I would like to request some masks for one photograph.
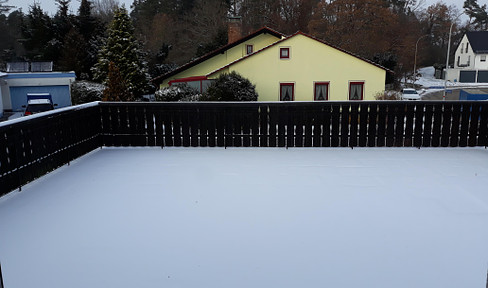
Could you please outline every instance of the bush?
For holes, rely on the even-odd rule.
[[[106,87],[102,84],[93,82],[85,81],[76,81],[71,84],[71,91],[72,105],[76,105],[96,101],[101,101],[103,96],[103,92]]]
[[[200,101],[257,101],[258,95],[255,90],[255,86],[247,79],[243,77],[234,71],[229,74],[224,74],[220,75],[218,79],[209,87],[205,94],[201,97]]]
[[[165,87],[155,92],[155,97],[156,101],[170,102],[183,101],[198,101],[201,95],[197,90],[190,87],[186,84],[176,84],[169,87]]]
[[[376,93],[375,98],[377,100],[401,100],[401,93],[396,91],[382,91],[384,92],[380,92]]]

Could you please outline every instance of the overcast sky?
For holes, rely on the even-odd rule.
[[[57,6],[55,0],[8,0],[7,5],[14,6],[18,8],[22,8],[23,12],[26,13],[28,12],[28,8],[34,4],[34,2],[40,3],[41,8],[49,14],[52,15],[56,14]],[[81,2],[80,0],[71,0],[71,4],[70,6],[73,14],[76,14]],[[130,10],[130,6],[133,2],[133,0],[121,0],[117,1],[122,5],[123,3],[127,9]]]
[[[35,2],[39,2],[43,10],[48,12],[51,15],[55,14],[57,7],[54,0],[8,0],[8,5],[15,6],[22,9],[24,13],[28,13],[28,7],[32,5]],[[461,11],[464,1],[465,0],[445,0],[441,1],[449,5],[454,5]],[[74,14],[76,13],[78,9],[80,4],[80,0],[71,0],[71,9]],[[119,4],[125,4],[125,7],[130,10],[130,6],[133,2],[133,0],[119,0]],[[439,1],[435,0],[425,0],[424,8]],[[482,3],[485,1],[481,0],[477,2]]]

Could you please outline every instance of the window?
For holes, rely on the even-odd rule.
[[[349,100],[362,100],[363,98],[364,82],[350,82],[349,93]]]
[[[461,49],[460,53],[463,54],[464,48],[464,43],[461,43]]]
[[[328,100],[328,90],[329,82],[315,82],[314,95],[314,100],[317,101],[324,101]]]
[[[487,61],[486,60],[486,55],[481,55],[480,57],[480,61],[483,62]]]
[[[253,45],[246,45],[246,55],[252,54],[253,52]]]
[[[468,53],[469,42],[467,43],[466,44],[466,48],[465,52]]]
[[[280,101],[293,101],[294,99],[294,83],[280,83]]]
[[[289,59],[290,57],[290,49],[288,48],[280,48],[280,59]]]
[[[457,65],[459,68],[460,64],[460,56],[458,56],[457,61]]]

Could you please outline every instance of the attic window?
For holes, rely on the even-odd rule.
[[[480,61],[483,62],[487,61],[486,60],[486,55],[481,55],[480,57]]]
[[[253,45],[246,45],[246,55],[252,54],[254,49],[253,50]]]
[[[280,48],[280,59],[289,59],[290,57],[290,48],[286,47],[287,48]]]
[[[465,52],[468,53],[469,42],[467,43],[466,44],[466,48]]]
[[[461,54],[463,54],[464,48],[464,43],[461,43],[461,52],[460,50]]]

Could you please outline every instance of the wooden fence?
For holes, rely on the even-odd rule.
[[[31,116],[19,121],[0,123],[0,196],[9,192],[101,146],[176,146],[195,147],[199,146],[238,147],[447,147],[486,146],[488,142],[488,102],[482,101],[360,101],[350,102],[212,103],[122,103],[104,102],[50,113],[44,116]]]
[[[100,110],[96,104],[89,107],[58,112],[39,117],[33,116],[26,117],[21,121],[11,124],[0,123],[0,196],[5,194],[53,170],[101,146],[100,137]]]
[[[107,146],[176,146],[195,147],[199,146],[238,147],[422,147],[444,147],[487,146],[488,103],[481,101],[414,101],[410,102],[398,101],[375,101],[353,102],[345,102],[216,103],[100,103],[102,122],[102,143]]]

